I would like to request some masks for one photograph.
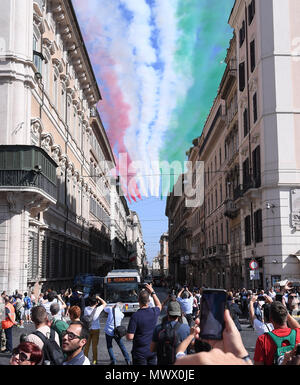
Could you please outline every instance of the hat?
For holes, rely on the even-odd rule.
[[[173,316],[181,316],[181,309],[180,304],[176,301],[170,301],[168,305],[167,311],[168,315]]]

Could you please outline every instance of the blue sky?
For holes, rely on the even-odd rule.
[[[160,237],[164,232],[168,231],[168,218],[165,216],[166,198],[161,199],[156,197],[150,197],[148,198],[143,198],[143,199],[128,205],[130,210],[136,211],[138,213],[142,228],[146,251],[147,259],[151,266],[152,259],[159,253],[159,241]]]

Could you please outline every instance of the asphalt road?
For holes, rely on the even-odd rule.
[[[105,335],[103,331],[105,324],[107,318],[106,313],[102,312],[100,319],[101,330],[100,334],[100,338],[98,346],[98,365],[110,365],[110,359],[107,351],[106,344]],[[244,344],[250,355],[252,359],[253,358],[256,340],[257,339],[256,334],[252,328],[248,328],[249,324],[246,320],[241,320],[242,329],[241,334]],[[17,327],[13,327],[13,347],[16,347],[19,342],[21,334],[29,334],[35,329],[33,323],[29,324],[25,324],[25,328],[21,329]],[[117,360],[117,365],[124,365],[125,361],[121,352],[117,344],[113,340],[113,347],[115,356]],[[166,298],[167,294],[166,290],[163,288],[154,288],[157,294],[161,301],[162,301]],[[0,365],[9,365],[10,356],[4,353],[0,353]],[[132,343],[125,338],[123,338],[123,341],[127,350],[131,356]],[[123,320],[122,324],[127,327],[130,317],[131,316],[125,316]],[[89,358],[92,363],[92,347],[90,347]]]

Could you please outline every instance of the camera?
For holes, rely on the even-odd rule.
[[[258,301],[265,301],[265,297],[263,295],[259,295],[257,298]]]
[[[296,351],[296,355],[300,355],[300,344],[298,344],[297,347]]]
[[[187,285],[184,285],[184,289],[186,290],[187,289]]]

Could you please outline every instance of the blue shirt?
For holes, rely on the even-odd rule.
[[[69,361],[67,361],[63,362],[63,365],[90,365],[90,363],[88,359],[84,354],[82,350],[81,352],[72,359]]]
[[[111,307],[107,307],[103,310],[108,314],[108,316],[104,330],[106,334],[110,336],[114,336],[114,325],[113,308]],[[118,305],[115,309],[115,320],[116,326],[120,326],[121,324],[122,319],[124,318],[124,314],[123,313],[119,308]]]
[[[146,358],[150,357],[154,354],[150,350],[150,345],[152,340],[153,332],[157,322],[160,313],[160,309],[157,307],[149,307],[140,309],[132,315],[129,323],[127,332],[134,335],[132,351],[132,355],[140,356]]]
[[[186,324],[181,324],[177,331],[176,330],[178,340],[177,338],[178,345],[185,339],[189,336],[190,332],[190,327]],[[160,324],[156,326],[153,333],[153,339],[152,337],[153,342],[158,343],[159,341],[159,334],[163,327],[163,324]],[[168,321],[167,320],[166,325],[170,323],[174,329],[175,324],[176,326],[177,321]]]
[[[192,314],[193,312],[193,305],[194,297],[192,296],[188,297],[190,298],[186,298],[182,299],[181,297],[177,297],[177,301],[180,303],[182,311],[186,314]]]

